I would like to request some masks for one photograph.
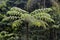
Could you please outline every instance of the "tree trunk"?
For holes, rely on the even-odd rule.
[[[45,0],[44,1],[44,9],[45,7]]]
[[[28,33],[28,24],[27,22],[26,29],[26,40],[29,40]]]
[[[50,36],[49,40],[57,40],[57,36],[56,31],[54,28],[51,28],[50,31]]]

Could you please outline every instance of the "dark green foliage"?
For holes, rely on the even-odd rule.
[[[54,20],[53,19],[51,19],[51,16],[48,13],[50,9],[48,8],[45,10],[44,9],[42,9],[43,10],[39,9],[39,10],[34,11],[32,13],[29,14],[28,12],[16,7],[14,7],[10,9],[11,10],[6,13],[6,17],[3,18],[2,21],[0,22],[5,23],[4,27],[5,26],[3,29],[11,32],[10,32],[15,33],[17,32],[17,35],[19,31],[18,30],[20,30],[20,33],[25,35],[24,33],[25,33],[25,31],[29,32],[27,30],[29,30],[30,29],[31,30],[30,28],[32,28],[32,27],[37,27],[37,28],[40,28],[41,27],[41,28],[46,30],[47,28],[49,28],[49,24],[47,22],[51,23],[50,22],[54,22]],[[26,30],[26,29],[24,29],[24,27],[26,28],[27,26],[29,29]],[[10,30],[9,30],[10,27]],[[46,11],[46,10],[48,10]],[[47,18],[47,17],[49,17]],[[8,28],[6,29],[6,28]],[[12,31],[12,30],[14,30]],[[41,11],[40,11],[41,10]],[[22,28],[23,28],[23,29]],[[25,30],[25,31],[24,30]],[[23,32],[23,33],[22,33]],[[9,34],[8,35],[9,35]]]
[[[44,1],[40,0],[0,0],[1,4],[0,2],[0,40],[59,40],[60,38],[60,18],[59,20],[60,16],[60,7],[59,9],[60,6],[59,5],[55,5],[59,3],[56,3],[59,1],[55,0],[57,1],[53,0],[54,1],[50,0],[42,0]],[[45,8],[48,7],[50,8]]]
[[[6,12],[7,11],[12,7],[16,7],[26,10],[30,12],[34,11],[36,9],[44,8],[43,5],[44,7],[44,2],[43,4],[44,0],[43,1],[41,0],[31,0],[33,1],[29,0],[6,0],[6,3],[5,0],[2,0],[5,2],[1,2],[4,4],[2,4],[3,8],[0,10]],[[51,7],[52,5],[52,1],[48,0],[49,1],[46,0],[45,3],[46,8],[47,7]],[[3,9],[5,10],[2,10]]]

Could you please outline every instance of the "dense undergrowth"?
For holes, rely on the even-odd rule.
[[[60,10],[59,6],[60,8],[59,3],[56,2],[58,1],[47,1],[45,0],[46,1],[41,1],[31,0],[33,1],[29,0],[28,1],[26,0],[21,1],[23,0],[0,0],[1,1],[0,6],[0,40],[60,40]],[[47,5],[48,3],[49,5],[50,6]],[[52,4],[50,3],[53,2]],[[43,5],[42,3],[43,2]]]

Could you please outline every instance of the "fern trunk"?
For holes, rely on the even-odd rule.
[[[28,28],[28,23],[26,23],[27,25],[25,25],[26,27],[26,40],[29,40],[28,33]]]
[[[49,40],[57,40],[57,34],[55,29],[53,28],[51,28],[50,31],[50,36]]]

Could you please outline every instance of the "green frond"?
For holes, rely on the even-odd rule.
[[[32,12],[30,13],[33,15],[39,13],[47,13],[53,10],[50,8],[45,8],[43,9],[39,9]]]
[[[45,27],[49,25],[45,22],[41,20],[37,20],[32,23],[32,24],[39,27],[47,28],[48,27]]]
[[[45,21],[50,22],[54,22],[54,21],[48,13],[37,13],[31,16],[34,16],[36,19]]]
[[[43,20],[49,22],[53,22],[55,21],[51,18],[49,18],[45,16],[41,16],[41,20]]]
[[[20,25],[21,27],[22,21],[21,20],[17,20],[13,22],[12,25],[13,30],[14,29],[19,27]]]
[[[29,13],[26,11],[16,7],[13,7],[9,10],[14,11],[18,11],[20,13],[24,14],[25,13]]]
[[[38,20],[34,21],[33,20],[33,25],[40,27],[41,25],[40,21],[36,21]]]
[[[9,11],[8,10],[7,15],[12,16],[21,16],[22,13],[21,13],[17,11]]]
[[[6,15],[0,14],[0,22],[5,16],[6,18]]]
[[[12,16],[8,17],[6,17],[2,19],[2,22],[11,22],[18,19],[18,17]]]
[[[3,3],[0,4],[0,9],[4,7],[5,6],[7,5]]]
[[[6,7],[6,2],[9,0],[0,0],[0,8]]]
[[[19,8],[15,7],[14,7],[10,9],[11,10],[7,12],[7,15],[12,16],[21,16],[23,14],[27,14],[28,12]]]
[[[38,17],[45,16],[49,18],[51,18],[51,16],[47,13],[37,13],[33,15],[32,16],[36,17],[34,16]]]
[[[59,28],[59,25],[53,25],[52,28]]]
[[[52,8],[44,8],[43,10],[44,12],[48,12],[53,11]]]
[[[0,19],[3,18],[5,17],[1,14],[0,15]]]
[[[12,33],[9,33],[5,31],[1,31],[3,32],[0,32],[0,39],[3,40],[8,37],[11,37],[16,34]]]

